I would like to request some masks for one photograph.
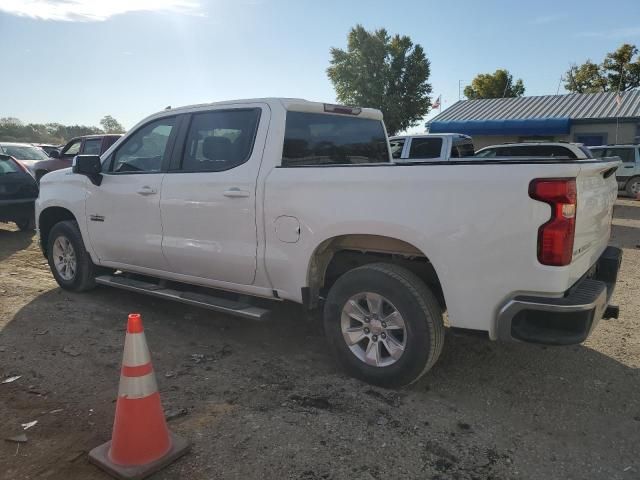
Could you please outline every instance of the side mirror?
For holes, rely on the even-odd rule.
[[[55,149],[54,149],[50,151],[49,156],[50,158],[54,158],[57,159],[61,157],[60,152],[59,150]]]
[[[78,155],[73,159],[72,168],[72,172],[78,174],[84,175],[88,177],[94,185],[99,186],[102,180],[102,175],[101,173],[102,167],[99,155]]]

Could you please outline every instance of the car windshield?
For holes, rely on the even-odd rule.
[[[5,145],[1,147],[4,154],[9,155],[19,160],[46,160],[49,158],[43,150],[37,147],[30,146],[14,145]]]
[[[4,155],[0,155],[0,175],[2,175],[10,173],[14,173],[19,171],[18,165],[8,156]]]

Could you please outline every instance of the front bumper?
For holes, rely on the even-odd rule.
[[[516,340],[536,343],[562,345],[578,344],[586,339],[605,313],[614,290],[622,257],[622,250],[609,245],[589,272],[560,298],[554,298],[523,295],[517,296],[505,304],[498,315],[498,339],[503,340]]]

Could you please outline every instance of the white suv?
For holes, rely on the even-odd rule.
[[[543,157],[564,158],[574,160],[594,158],[589,149],[578,143],[552,142],[529,142],[527,143],[510,143],[485,147],[477,151],[475,156],[482,158],[509,157]]]

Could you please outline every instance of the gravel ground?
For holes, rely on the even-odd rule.
[[[26,431],[27,444],[0,441],[0,479],[103,479],[109,477],[87,462],[87,451],[110,438],[127,313],[142,312],[165,409],[170,413],[169,428],[192,441],[192,452],[153,477],[157,479],[471,479],[640,479],[640,291],[640,202],[620,199],[616,207],[612,243],[624,247],[624,260],[614,302],[621,306],[621,319],[601,322],[586,344],[569,347],[547,347],[519,344],[497,344],[480,337],[447,334],[443,355],[432,371],[412,387],[394,391],[371,387],[345,376],[328,353],[320,330],[297,305],[280,305],[269,323],[254,323],[113,289],[99,288],[87,294],[71,294],[57,288],[31,234],[21,233],[8,224],[0,224],[0,379],[21,374],[21,379],[0,386],[0,435],[6,439],[22,432],[20,424],[35,420],[39,423]]]

